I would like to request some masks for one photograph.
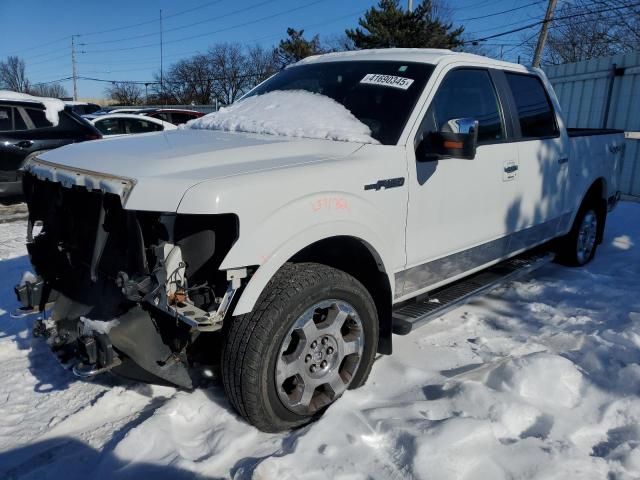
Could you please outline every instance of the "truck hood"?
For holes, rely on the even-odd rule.
[[[111,191],[120,195],[126,208],[163,211],[172,211],[176,209],[185,191],[194,185],[204,181],[326,160],[335,160],[349,155],[361,147],[359,143],[207,130],[180,129],[175,131],[128,136],[81,143],[67,146],[44,153],[26,169],[41,178]],[[113,191],[113,178],[131,183],[129,192]]]

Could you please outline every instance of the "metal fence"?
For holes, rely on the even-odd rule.
[[[546,67],[544,69],[558,96],[568,127],[585,128],[612,128],[621,129],[627,132],[627,142],[622,172],[621,188],[624,195],[640,196],[640,52],[597,59],[575,63]]]

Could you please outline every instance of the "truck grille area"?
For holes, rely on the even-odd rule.
[[[89,377],[106,369],[130,378],[191,388],[187,358],[200,348],[194,343],[203,327],[181,313],[192,310],[203,313],[212,331],[222,328],[222,321],[214,322],[208,316],[214,318],[228,293],[227,273],[219,270],[220,264],[238,237],[239,229],[237,216],[232,214],[210,215],[181,215],[173,213],[132,211],[122,208],[120,196],[79,186],[66,187],[57,182],[40,179],[27,172],[22,181],[29,212],[28,239],[27,245],[33,267],[40,278],[41,291],[57,292],[49,322],[37,328],[63,361],[80,360],[73,368],[76,375]],[[48,294],[42,293],[40,308],[47,303]]]
[[[219,270],[220,264],[238,237],[239,229],[237,216],[232,214],[206,215],[180,215],[168,213],[133,211],[123,209],[118,195],[76,186],[64,187],[60,183],[39,179],[27,172],[22,181],[29,212],[28,249],[33,267],[51,288],[82,304],[93,306],[92,318],[96,318],[95,309],[100,308],[101,315],[113,318],[131,306],[133,296],[122,290],[123,271],[129,281],[155,277],[152,273],[165,266],[155,257],[164,242],[180,247],[185,264],[187,284],[181,286],[199,308],[208,309],[215,308],[217,299],[225,293],[227,286],[226,273]],[[39,234],[32,235],[34,228],[41,228]],[[170,278],[172,272],[166,272]]]
[[[27,172],[22,180],[29,213],[28,249],[34,269],[51,287],[83,305],[111,305],[98,317],[121,314],[129,305],[115,283],[118,273],[124,271],[132,275],[144,275],[148,273],[148,261],[142,233],[143,224],[149,229],[148,235],[157,237],[162,231],[156,226],[158,214],[139,213],[124,210],[117,195],[96,191],[90,191],[83,187],[67,188],[58,183],[38,179]],[[101,250],[96,254],[96,244],[103,242]],[[34,236],[33,228],[40,228],[40,232]]]

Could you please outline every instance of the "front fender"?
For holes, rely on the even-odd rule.
[[[259,267],[245,288],[232,314],[237,315],[249,313],[268,282],[283,264],[300,251],[318,241],[337,236],[346,236],[358,239],[368,247],[379,263],[379,268],[385,272],[389,278],[389,284],[394,287],[392,254],[393,250],[393,240],[388,224],[380,221],[382,213],[371,204],[358,197],[340,192],[325,192],[303,197],[282,208],[267,218],[255,228],[245,224],[240,215],[240,237],[224,259],[220,267],[224,270],[256,265]]]

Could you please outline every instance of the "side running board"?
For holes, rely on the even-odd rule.
[[[555,255],[552,253],[539,251],[534,253],[526,253],[505,261],[429,293],[427,299],[405,301],[393,310],[393,333],[400,335],[406,335],[415,329],[437,318],[504,283],[516,279],[541,267],[552,261]]]

